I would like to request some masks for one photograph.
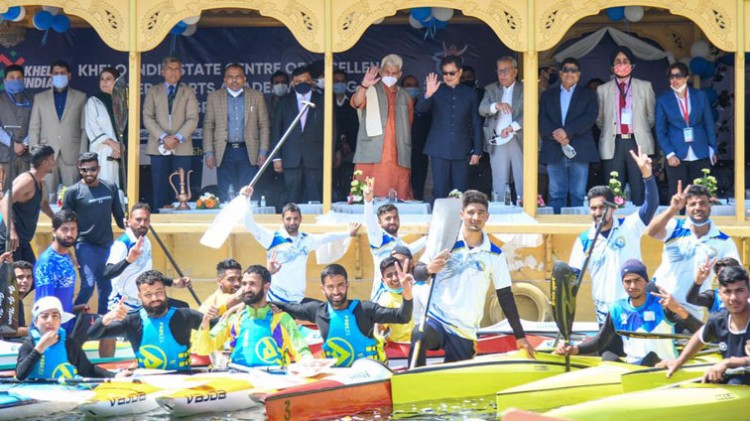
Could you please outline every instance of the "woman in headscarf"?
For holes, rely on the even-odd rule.
[[[104,180],[115,183],[119,188],[120,184],[119,175],[119,164],[124,151],[117,139],[117,127],[114,116],[112,101],[112,93],[115,81],[119,76],[119,72],[111,66],[100,71],[99,82],[100,92],[89,98],[85,108],[85,123],[86,131],[89,142],[89,150],[98,154],[100,170],[99,177]]]

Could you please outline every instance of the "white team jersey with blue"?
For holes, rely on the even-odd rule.
[[[708,233],[701,238],[697,238],[690,229],[692,223],[686,219],[673,219],[667,224],[661,263],[653,277],[656,284],[669,292],[689,311],[698,319],[703,319],[703,308],[687,303],[686,298],[688,293],[693,285],[697,268],[709,259],[732,257],[740,261],[735,243],[730,237],[722,232],[711,221]],[[700,291],[707,291],[710,287],[710,282],[704,282]]]
[[[495,290],[511,286],[511,279],[505,256],[499,247],[492,243],[486,233],[483,233],[483,241],[481,245],[470,249],[465,243],[462,237],[454,244],[445,268],[435,275],[432,299],[428,311],[429,317],[441,323],[449,333],[471,340],[476,340],[476,333],[484,313],[484,309],[488,288],[492,285]],[[428,263],[427,257],[423,256],[422,263]]]
[[[152,259],[151,244],[148,237],[144,237],[142,248],[142,252],[139,258],[127,266],[119,276],[112,278],[112,291],[109,298],[108,307],[110,310],[116,307],[122,298],[125,297],[125,303],[129,313],[134,313],[138,311],[142,308],[142,304],[138,296],[138,289],[136,285],[136,278],[144,272],[152,269]],[[114,242],[110,249],[110,253],[106,264],[116,264],[127,258],[129,251],[136,244],[137,239],[130,228],[127,228],[125,232],[118,238]]]
[[[595,302],[609,304],[621,299],[627,298],[620,275],[621,264],[630,259],[642,260],[641,251],[641,238],[646,228],[637,211],[625,218],[615,218],[609,234],[606,238],[600,234],[597,240],[589,262],[588,269],[592,284],[592,297]],[[569,266],[581,270],[585,257],[593,242],[597,227],[593,226],[578,236],[572,249],[569,261]]]
[[[654,333],[666,333],[671,334],[675,332],[673,323],[667,317],[660,303],[660,298],[653,296],[649,294],[644,304],[639,307],[634,307],[630,304],[629,299],[622,299],[610,306],[610,316],[616,331],[624,331]],[[650,352],[656,353],[660,359],[673,359],[678,356],[672,339],[646,339],[623,336],[623,348],[626,355],[626,363],[638,363]]]

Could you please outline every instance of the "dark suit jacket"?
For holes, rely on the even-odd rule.
[[[282,159],[283,168],[295,168],[304,163],[306,168],[317,169],[323,169],[324,123],[324,101],[322,95],[313,90],[310,101],[317,107],[308,109],[304,129],[301,126],[301,121],[290,134],[281,149],[280,155],[273,157]],[[282,97],[276,106],[271,133],[274,148],[299,112],[296,93],[293,92]]]
[[[598,113],[598,101],[596,93],[579,83],[575,88],[568,110],[565,125],[562,124],[562,117],[560,103],[560,85],[548,89],[542,94],[539,107],[539,133],[543,141],[539,161],[543,164],[557,163],[562,161],[565,156],[560,145],[552,136],[553,131],[559,128],[563,128],[570,139],[570,145],[577,151],[573,162],[598,162],[599,158],[592,132]]]
[[[656,105],[656,133],[659,144],[664,153],[665,157],[671,153],[675,153],[676,157],[682,160],[687,156],[690,145],[697,158],[702,159],[709,157],[709,145],[715,153],[717,149],[716,136],[712,111],[704,92],[688,87],[688,95],[690,103],[690,110],[689,117],[690,125],[693,129],[693,142],[689,144],[684,142],[684,134],[683,129],[688,126],[685,121],[676,96],[672,90],[666,91],[657,98]]]
[[[422,114],[432,109],[432,124],[425,145],[424,154],[434,157],[453,160],[464,159],[471,153],[481,155],[483,151],[482,142],[482,121],[478,112],[478,95],[475,89],[464,85],[459,85],[454,88],[441,84],[437,91],[429,98],[416,101],[416,111]]]

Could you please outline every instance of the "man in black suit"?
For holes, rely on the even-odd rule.
[[[309,70],[305,67],[298,67],[293,71],[291,85],[294,91],[280,98],[275,111],[271,135],[274,142],[278,142],[303,106],[302,101],[311,101],[317,108],[309,108],[302,116],[299,123],[292,132],[281,149],[280,156],[273,159],[274,171],[284,174],[286,202],[304,203],[310,201],[322,201],[322,179],[324,136],[323,99],[322,95],[313,91],[314,83]]]
[[[547,165],[549,177],[549,201],[555,213],[560,213],[560,209],[565,206],[570,195],[570,206],[582,206],[586,192],[589,164],[593,162],[598,162],[599,158],[592,133],[592,129],[598,114],[598,100],[595,92],[578,85],[580,79],[581,69],[579,62],[574,58],[566,58],[560,66],[560,87],[550,88],[541,95],[539,110],[539,131],[543,141],[539,162]]]
[[[454,188],[464,192],[468,188],[469,165],[478,165],[482,152],[482,122],[478,113],[478,97],[474,89],[460,83],[462,62],[459,57],[450,55],[441,60],[443,82],[438,82],[436,73],[431,73],[427,76],[424,100],[416,103],[416,111],[422,113],[431,109],[433,116],[431,127],[424,150],[425,154],[431,157],[434,198],[445,198]]]

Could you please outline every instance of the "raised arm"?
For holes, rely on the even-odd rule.
[[[684,207],[686,203],[685,195],[690,187],[689,184],[683,191],[681,180],[678,180],[677,193],[672,197],[669,208],[663,212],[655,216],[647,227],[645,233],[655,239],[662,241],[666,239],[668,233],[667,230],[667,225]]]

